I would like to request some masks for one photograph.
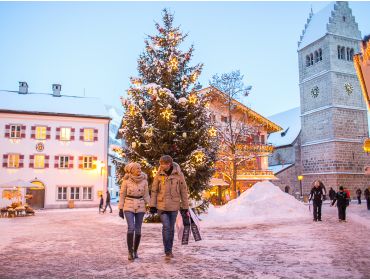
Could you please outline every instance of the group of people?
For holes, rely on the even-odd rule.
[[[141,238],[141,229],[144,216],[146,209],[146,205],[150,205],[150,213],[154,214],[158,212],[162,225],[162,235],[165,257],[168,260],[173,258],[172,248],[174,239],[175,224],[179,209],[184,220],[190,218],[189,212],[188,191],[184,176],[178,164],[174,162],[170,156],[165,155],[160,158],[160,166],[158,172],[154,178],[150,195],[149,193],[148,182],[146,174],[141,171],[140,163],[132,162],[126,165],[124,169],[125,173],[121,186],[119,204],[118,203],[119,215],[122,219],[126,219],[128,227],[127,234],[128,260],[131,261],[138,257],[138,250]]]
[[[335,192],[333,188],[330,188],[329,193],[329,197],[331,202],[330,204],[331,208],[336,203],[337,205],[339,222],[346,222],[346,209],[349,205],[350,199],[350,194],[348,190],[345,190],[343,186],[340,186],[338,192]],[[313,221],[317,222],[318,221],[322,221],[321,216],[322,203],[326,198],[326,189],[324,185],[320,180],[315,180],[309,196],[309,202],[313,201]],[[368,187],[364,193],[365,197],[367,201],[367,209],[370,210],[370,192]],[[356,192],[359,204],[361,204],[361,191],[359,188]]]

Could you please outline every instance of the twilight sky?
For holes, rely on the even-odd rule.
[[[144,40],[147,34],[155,34],[154,21],[160,21],[162,9],[166,7],[175,13],[175,25],[181,25],[182,31],[190,33],[183,47],[195,44],[193,63],[203,62],[205,66],[199,82],[205,87],[213,74],[239,69],[244,75],[244,83],[253,86],[251,95],[243,102],[264,116],[269,116],[299,105],[297,44],[311,7],[317,12],[330,2],[0,2],[0,89],[18,90],[18,81],[28,81],[30,92],[51,92],[51,83],[62,83],[62,94],[75,95],[98,96],[107,104],[120,106],[119,96],[124,95],[129,83],[129,76],[136,75],[137,59],[144,48]],[[370,33],[370,2],[349,2],[363,36]]]

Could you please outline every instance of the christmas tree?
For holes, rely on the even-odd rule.
[[[128,99],[122,98],[122,104],[125,108],[125,112],[119,132],[127,143],[123,148],[123,152],[128,161],[134,161],[139,162],[151,181],[158,170],[159,158],[166,154],[171,156],[180,166],[183,172],[189,189],[190,197],[196,200],[201,200],[201,193],[208,187],[208,183],[215,170],[214,166],[217,150],[217,136],[215,127],[211,120],[207,109],[208,97],[197,92],[201,87],[197,80],[201,72],[203,65],[190,66],[190,62],[194,49],[192,45],[187,51],[180,50],[180,45],[186,37],[179,28],[173,26],[174,16],[165,9],[162,16],[163,25],[156,23],[157,35],[148,37],[145,41],[145,50],[138,58],[138,77],[131,77],[131,85],[127,91]],[[122,177],[122,167],[119,172],[118,179]]]

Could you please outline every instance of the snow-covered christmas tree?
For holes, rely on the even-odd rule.
[[[214,163],[216,159],[217,145],[217,137],[216,130],[209,116],[207,108],[207,96],[199,94],[200,85],[197,81],[202,69],[202,63],[194,66],[189,66],[194,50],[193,45],[186,51],[180,50],[180,45],[186,37],[179,28],[173,26],[173,15],[165,9],[163,13],[163,25],[156,23],[157,35],[148,37],[145,41],[145,50],[138,59],[138,77],[131,77],[131,86],[127,91],[128,99],[122,98],[122,104],[126,110],[122,122],[120,132],[126,143],[123,151],[128,160],[141,163],[143,170],[149,175],[150,181],[158,171],[159,158],[165,154],[170,155],[180,166],[185,176],[189,189],[190,197],[196,200],[201,200],[201,192],[207,188],[208,182],[214,172]],[[123,175],[118,173],[118,177]]]

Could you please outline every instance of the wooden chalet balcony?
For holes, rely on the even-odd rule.
[[[274,175],[273,171],[271,170],[244,170],[242,169],[237,171],[237,180],[277,180],[277,179]]]
[[[250,144],[241,144],[237,145],[238,150],[254,153],[272,153],[274,149],[274,146],[270,144],[254,143]]]

